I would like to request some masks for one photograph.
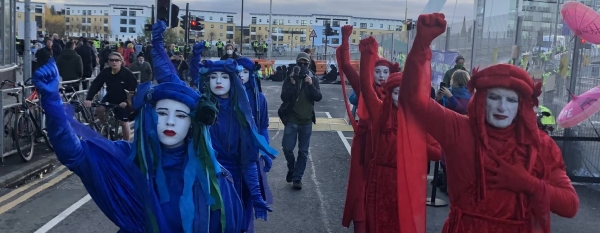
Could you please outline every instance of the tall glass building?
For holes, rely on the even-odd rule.
[[[15,72],[17,67],[17,59],[15,33],[15,0],[0,0],[0,47],[0,80],[15,80],[16,76]]]

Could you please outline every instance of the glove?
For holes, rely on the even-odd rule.
[[[210,99],[207,95],[202,95],[200,99],[197,104],[194,119],[194,121],[199,122],[205,125],[213,125],[216,121],[218,113],[218,110],[215,105]]]
[[[375,53],[375,55],[378,51],[378,44],[375,38],[373,37],[368,37],[368,38],[361,40],[359,44],[359,51],[362,53]]]
[[[541,184],[541,180],[531,175],[525,168],[523,164],[518,163],[510,164],[494,154],[489,153],[488,157],[494,160],[499,165],[497,166],[485,164],[485,169],[495,175],[486,175],[486,186],[493,189],[504,189],[518,193],[532,194],[535,189]]]
[[[158,20],[157,22],[153,24],[152,29],[152,41],[164,41],[164,32],[165,32],[167,27],[165,22],[161,20]]]
[[[346,25],[342,27],[342,43],[348,43],[353,30],[353,26],[349,25]]]
[[[443,13],[434,13],[432,14],[423,14],[419,16],[418,21],[419,30],[417,30],[415,41],[420,41],[424,43],[429,44],[437,37],[445,32],[447,23],[445,17]]]
[[[203,51],[206,47],[204,46],[206,46],[206,42],[205,42],[201,41],[203,42],[199,42],[195,44],[194,44],[193,48],[193,52],[194,56],[195,54],[199,54],[201,55]]]
[[[251,197],[252,203],[255,213],[255,218],[260,219],[267,220],[267,212],[272,212],[272,210],[265,201],[262,196],[259,183],[258,176],[258,170],[256,160],[254,162],[250,162],[245,165],[243,173],[244,180],[249,189]]]
[[[261,155],[261,157],[264,163],[264,166],[263,171],[265,172],[269,172],[272,167],[272,158],[269,156],[265,155]]]
[[[37,91],[41,94],[42,98],[42,103],[46,102],[51,101],[61,100],[59,92],[59,73],[54,58],[50,58],[48,62],[36,70],[32,77],[32,81]]]

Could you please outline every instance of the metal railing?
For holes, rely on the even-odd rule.
[[[21,91],[21,87],[17,87],[13,88],[9,88],[0,90],[0,106],[2,106],[2,111],[0,111],[0,119],[4,119],[2,124],[0,124],[0,132],[5,132],[5,125],[14,125],[14,122],[6,122],[5,115],[4,115],[7,110],[22,105],[22,103],[17,103],[13,101],[14,97],[7,97],[7,93],[12,93]],[[15,154],[18,151],[16,150],[12,132],[4,133],[3,141],[0,144],[0,151],[3,153],[0,157],[0,161],[3,162],[5,157]],[[72,81],[68,81],[60,82],[60,85],[68,85],[79,84],[80,91],[73,92],[84,100],[88,90],[82,90],[81,80],[74,80]],[[19,93],[19,95],[29,96],[35,86],[27,86],[25,89],[25,93]],[[38,125],[45,129],[44,117],[37,117]],[[102,88],[96,98],[98,100],[102,98],[103,93],[105,93],[105,87]],[[141,73],[138,71],[133,72],[139,82]],[[88,83],[95,79],[95,74],[94,77],[85,79]],[[39,116],[42,116],[41,111],[34,113]],[[12,120],[16,121],[18,117],[13,117]],[[39,102],[38,98],[32,102]],[[133,127],[133,121],[129,126]],[[133,130],[130,131],[133,135]],[[95,113],[93,110],[91,114]]]

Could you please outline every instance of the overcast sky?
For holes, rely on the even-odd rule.
[[[273,0],[273,13],[282,14],[325,14],[348,15],[361,17],[395,19],[404,19],[404,15],[406,2],[405,0]],[[235,20],[238,25],[240,24],[241,0],[172,0],[184,11],[186,2],[190,2],[190,9],[234,12],[238,13]],[[447,0],[441,12],[445,13],[448,23],[452,22],[455,9],[456,9],[456,15],[453,22],[460,22],[465,16],[469,21],[473,16],[473,4],[474,0]],[[250,21],[248,13],[269,13],[269,0],[244,0],[244,24],[247,25]],[[408,18],[416,19],[423,10],[428,0],[408,0]],[[98,5],[98,0],[32,0],[36,2],[45,2],[60,9],[65,2],[73,4],[83,4]],[[156,2],[152,0],[129,0],[130,4],[139,5],[151,5]],[[122,4],[127,1],[119,0],[104,0],[102,4]]]

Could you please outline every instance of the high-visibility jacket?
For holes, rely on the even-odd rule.
[[[222,47],[223,49],[224,43],[222,41],[218,41],[216,44],[217,48],[221,49]]]

